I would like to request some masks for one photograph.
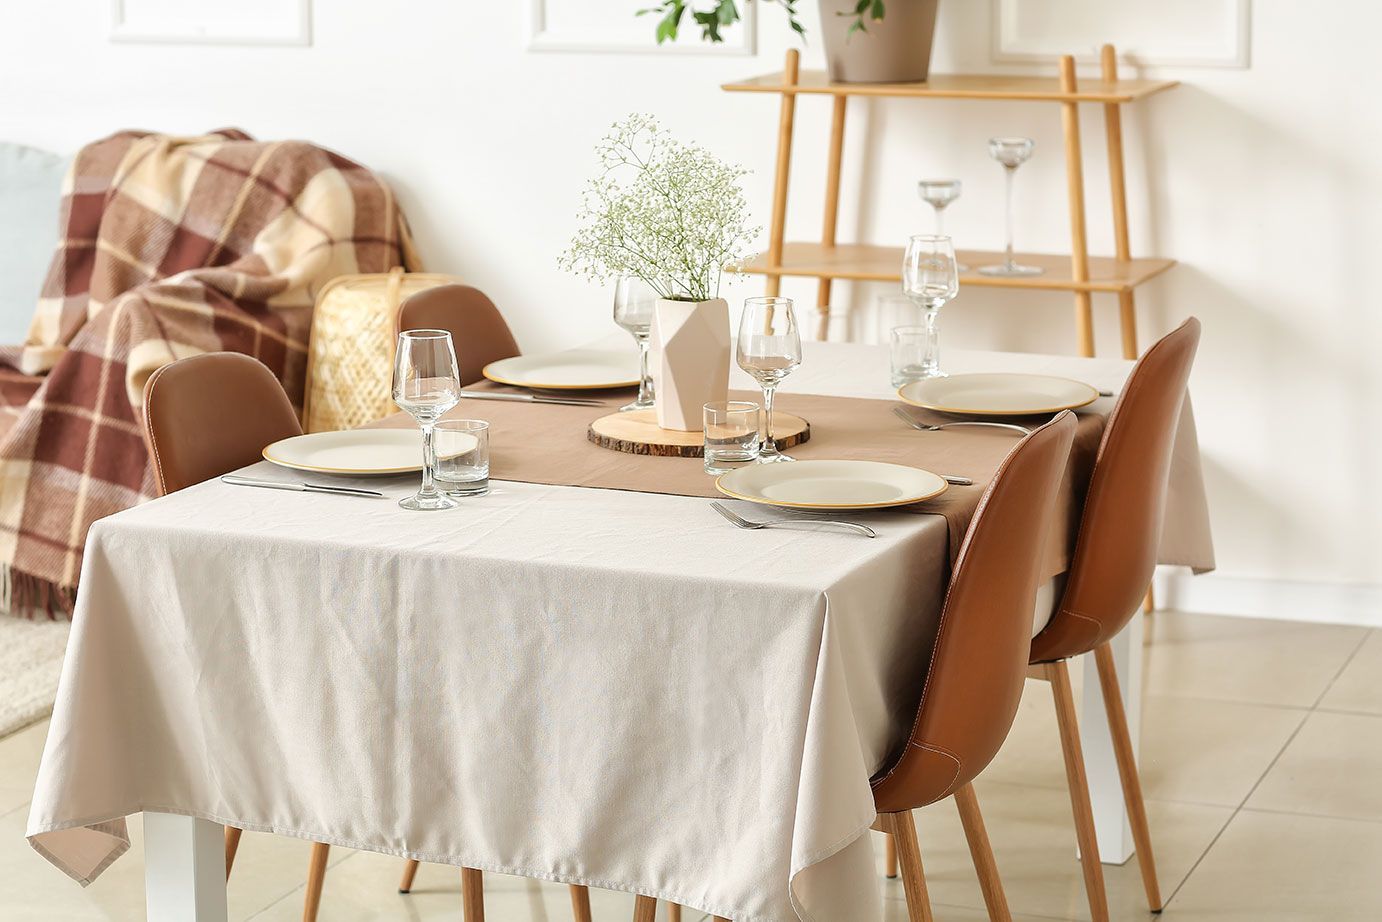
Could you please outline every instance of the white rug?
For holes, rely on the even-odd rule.
[[[40,720],[52,712],[70,626],[69,621],[32,620],[0,614],[0,738]]]

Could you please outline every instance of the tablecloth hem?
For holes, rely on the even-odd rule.
[[[876,816],[861,826],[831,845],[819,849],[807,856],[799,867],[793,867],[790,877],[788,893],[794,911],[803,922],[818,922],[817,917],[810,913],[798,899],[795,890],[795,884],[799,875],[832,857],[851,845],[872,829],[872,824],[876,820]],[[724,917],[733,918],[738,922],[738,917]]]

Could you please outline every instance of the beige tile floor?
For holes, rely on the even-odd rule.
[[[1263,621],[1161,612],[1150,623],[1145,659],[1144,779],[1168,922],[1341,922],[1382,919],[1382,630]],[[1088,919],[1049,696],[1046,685],[1031,682],[1006,749],[976,785],[1017,922]],[[134,848],[89,889],[81,889],[43,862],[23,841],[27,803],[46,728],[41,724],[0,740],[0,920],[136,920],[144,917],[139,822],[131,822]],[[450,868],[423,865],[411,896],[397,894],[398,859],[337,848],[328,875],[321,920],[461,922],[458,875]],[[282,922],[300,919],[307,843],[246,833],[229,890],[231,919]],[[944,802],[918,812],[918,827],[938,922],[978,922],[986,918],[955,810]],[[494,922],[564,922],[571,918],[565,888],[490,874],[486,880],[487,917]],[[1119,920],[1148,920],[1135,861],[1123,867],[1105,867],[1112,916]],[[596,919],[628,920],[633,900],[621,893],[593,892]],[[899,883],[888,881],[886,922],[905,922],[907,916]],[[685,922],[703,922],[702,914],[687,912]]]

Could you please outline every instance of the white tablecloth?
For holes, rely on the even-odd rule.
[[[390,479],[385,501],[237,488],[212,481],[105,519],[90,532],[72,638],[27,829],[33,845],[75,878],[88,882],[125,848],[124,816],[144,810],[190,814],[238,826],[470,867],[646,893],[737,920],[858,920],[882,913],[866,830],[875,817],[868,779],[910,722],[947,573],[946,527],[941,517],[898,513],[863,516],[881,535],[876,541],[833,532],[735,530],[695,498],[507,483],[449,513],[408,513],[393,502],[416,485]],[[789,390],[887,397],[886,359],[876,347],[811,346]],[[1116,388],[1129,366],[1124,362],[951,353],[950,368],[1047,370]],[[1177,473],[1178,487],[1203,499],[1197,470]],[[285,476],[260,464],[253,476]]]

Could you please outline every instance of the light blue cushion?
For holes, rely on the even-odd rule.
[[[0,141],[0,344],[16,344],[24,339],[56,245],[61,188],[67,165],[67,159],[41,150]]]

